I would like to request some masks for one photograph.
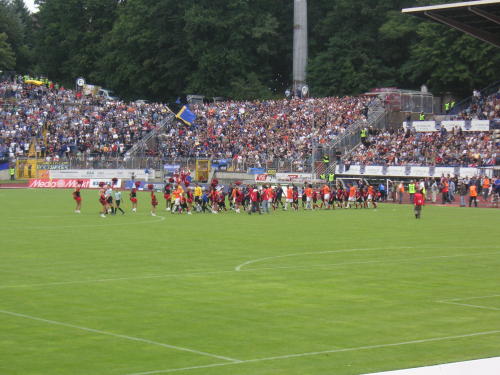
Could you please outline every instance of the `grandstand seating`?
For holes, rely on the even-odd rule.
[[[86,157],[90,155],[119,157],[152,130],[162,124],[161,133],[155,134],[155,140],[145,150],[146,154],[166,159],[183,157],[196,158],[230,159],[234,165],[259,165],[278,160],[303,162],[310,157],[314,146],[329,146],[347,131],[353,123],[366,120],[371,99],[367,97],[339,97],[237,102],[221,102],[193,105],[191,109],[197,116],[195,123],[190,126],[173,121],[162,121],[171,115],[167,105],[158,104],[111,102],[100,99],[85,97],[74,91],[62,88],[58,90],[3,81],[0,85],[0,100],[4,101],[0,109],[0,156],[21,157],[34,152],[48,158]],[[489,132],[448,132],[418,133],[401,129],[394,131],[373,131],[368,142],[359,146],[344,156],[344,162],[348,164],[381,165],[438,165],[484,166],[493,165],[497,156],[497,148]],[[500,119],[500,92],[485,98],[477,97],[468,109],[454,118],[471,119]]]
[[[341,98],[300,99],[246,102],[220,102],[207,105],[196,105],[192,108],[197,116],[196,123],[189,127],[173,121],[167,125],[155,146],[147,150],[148,155],[166,157],[194,157],[231,158],[240,160],[265,161],[281,158],[300,160],[311,154],[313,142],[320,145],[329,144],[357,120],[366,118],[368,104],[371,99],[364,97],[345,97]],[[0,85],[0,97],[13,98],[15,104],[3,107],[0,113],[0,137],[3,150],[11,156],[27,156],[33,136],[43,141],[36,145],[41,154],[50,157],[64,158],[73,155],[123,155],[129,148],[163,120],[168,114],[168,108],[161,104],[143,104],[112,102],[83,97],[71,90],[50,90],[44,87],[4,83]]]

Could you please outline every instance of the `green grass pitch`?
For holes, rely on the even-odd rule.
[[[158,217],[149,216],[149,196],[141,192],[136,215],[125,200],[126,215],[102,219],[98,215],[97,191],[83,191],[83,213],[75,215],[71,191],[39,190],[0,190],[0,262],[0,375],[124,375],[151,374],[228,375],[295,375],[358,374],[489,357],[500,356],[500,210],[425,206],[420,222],[414,219],[410,205],[384,205],[376,210],[342,210],[315,212],[275,212],[270,215],[222,214],[172,215],[164,211],[161,203]]]

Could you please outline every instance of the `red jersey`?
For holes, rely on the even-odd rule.
[[[417,206],[423,206],[424,204],[424,198],[422,194],[418,192],[414,194],[414,204]]]
[[[250,193],[250,198],[252,202],[258,202],[259,200],[259,194],[257,190],[256,189],[252,189],[252,191]]]
[[[243,202],[244,198],[244,196],[243,192],[242,192],[238,189],[236,189],[235,196],[235,201],[239,203]]]

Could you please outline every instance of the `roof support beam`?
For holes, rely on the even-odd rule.
[[[500,17],[496,15],[489,13],[479,8],[475,7],[468,7],[468,10],[473,13],[490,21],[500,25]]]
[[[493,45],[500,48],[500,39],[496,35],[486,32],[477,29],[452,19],[443,16],[434,12],[430,11],[426,11],[425,15],[434,20],[461,31],[483,41]]]

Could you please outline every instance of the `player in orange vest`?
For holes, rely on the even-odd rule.
[[[322,202],[320,206],[320,210],[324,206],[327,208],[325,209],[330,209],[330,202],[329,204],[330,198],[330,192],[331,194],[330,188],[326,183],[321,189]]]
[[[477,197],[478,193],[477,192],[477,188],[475,184],[471,184],[469,188],[469,207],[473,206],[472,205],[472,203],[473,201],[476,208],[477,206]]]
[[[357,207],[356,200],[356,196],[357,188],[353,185],[348,185],[348,189],[349,193],[348,200],[346,208],[350,208],[351,207],[351,203],[355,204]]]
[[[312,209],[312,205],[313,191],[312,186],[310,183],[306,189],[305,188],[306,201],[306,205],[305,209],[313,210]]]
[[[377,208],[376,197],[376,193],[372,185],[371,184],[368,188],[367,195],[367,199],[368,207],[371,205],[369,204],[373,205],[373,208]]]
[[[482,190],[483,200],[486,202],[488,199],[490,187],[490,182],[489,178],[485,176],[483,180],[482,186]]]
[[[286,196],[286,200],[284,210],[287,210],[289,204],[292,205],[293,203],[293,189],[292,185],[287,187]]]

